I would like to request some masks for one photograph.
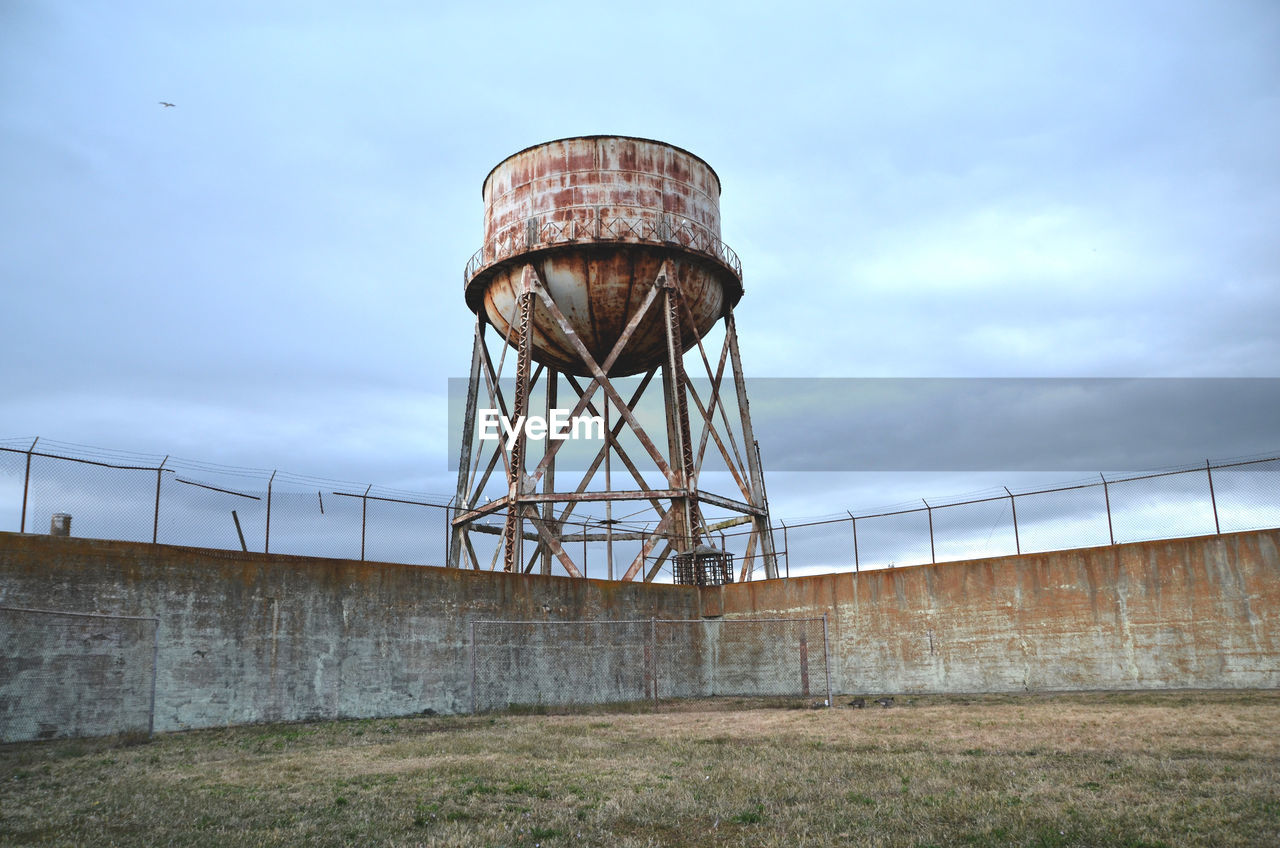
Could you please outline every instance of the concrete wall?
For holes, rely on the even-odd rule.
[[[469,623],[474,619],[667,619],[829,616],[835,692],[868,693],[1280,686],[1280,529],[869,572],[747,583],[712,590],[219,551],[134,543],[0,533],[0,605],[158,618],[155,727],[158,731],[270,720],[468,711],[470,704]],[[66,703],[49,705],[50,715],[82,715],[94,679],[66,681]],[[40,667],[69,669],[82,641],[55,641]],[[12,632],[20,618],[0,616],[0,646],[29,646],[8,653],[31,652],[29,634]],[[12,678],[33,665],[31,656],[0,656],[0,671]],[[13,679],[0,679],[0,713],[17,689]]]
[[[151,730],[156,621],[152,619],[122,618],[15,609],[0,606],[0,741],[9,741],[107,735],[115,733],[147,733]]]
[[[748,583],[704,591],[703,609],[718,605],[727,617],[829,615],[835,691],[855,693],[934,692],[984,692],[1103,689],[1280,687],[1280,529],[866,572]]]
[[[696,589],[476,572],[438,568],[218,551],[171,546],[4,533],[0,535],[0,606],[20,607],[154,617],[159,618],[155,726],[159,731],[269,720],[468,711],[470,704],[469,624],[472,619],[622,619],[699,616]],[[73,693],[94,688],[68,680],[68,711],[74,707]]]

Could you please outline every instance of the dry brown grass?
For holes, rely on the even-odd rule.
[[[0,747],[0,843],[55,845],[171,845],[610,846],[1028,845],[1033,846],[1280,845],[1280,692],[902,698],[890,709],[786,709],[742,701],[665,705],[659,714],[597,711],[574,715],[443,717],[262,726],[164,735],[142,746],[97,739]]]

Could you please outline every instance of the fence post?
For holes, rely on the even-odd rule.
[[[451,555],[451,531],[452,505],[457,495],[453,495],[444,507],[445,560],[443,561],[447,564],[452,562]]]
[[[1100,473],[1104,486],[1104,496],[1106,505],[1110,544],[1114,546],[1115,542],[1112,519],[1109,500],[1109,487],[1104,475]]]
[[[1214,492],[1214,488],[1212,476],[1212,469],[1209,460],[1206,460],[1206,468],[1208,476],[1209,488],[1215,523],[1215,534],[1221,535],[1218,512],[1216,505],[1216,497]]]
[[[153,544],[158,543],[158,524],[160,504],[162,471],[169,457],[167,454],[157,470],[156,492],[154,513],[153,526]]]
[[[1013,522],[1013,526],[1015,534],[1015,541],[1016,553],[1020,556],[1020,541],[1017,521],[1016,508],[1016,500],[1008,488],[1004,487],[1006,492],[1009,496],[1011,501]]]
[[[857,537],[856,526],[856,517],[853,516],[852,513],[847,510],[845,511],[850,515],[852,527],[855,561],[855,573],[859,573],[860,569],[859,564],[859,557]]]
[[[266,525],[264,545],[264,553],[270,553],[270,533],[271,513],[273,480],[278,470],[274,469],[268,483],[266,513]]]
[[[25,521],[27,509],[29,482],[32,453],[40,437],[36,437],[31,446],[26,453],[26,469],[24,479],[23,497],[20,529],[20,533],[25,533]]]
[[[925,503],[928,513],[929,532],[931,548],[931,560],[933,564],[936,564],[936,550],[935,546],[933,525],[932,518],[932,508],[922,497],[922,502]]]
[[[785,521],[781,521],[784,531],[784,557],[786,573],[786,578],[789,579],[789,548],[788,529]]]
[[[361,561],[365,561],[365,542],[366,538],[367,508],[368,494],[372,487],[370,483],[362,497],[362,517],[361,540]]]

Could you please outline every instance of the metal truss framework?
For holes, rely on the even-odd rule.
[[[449,567],[495,570],[500,555],[506,572],[550,574],[557,560],[569,576],[582,577],[584,571],[566,549],[570,543],[593,542],[606,542],[612,580],[614,542],[640,542],[639,550],[618,579],[652,581],[672,554],[693,550],[710,533],[746,523],[751,526],[739,580],[750,579],[758,555],[767,579],[778,575],[758,446],[754,440],[732,309],[726,307],[724,344],[714,368],[701,339],[696,344],[711,387],[705,403],[685,370],[681,327],[694,324],[669,262],[664,262],[645,296],[602,363],[593,357],[547,290],[532,264],[523,266],[511,337],[503,339],[496,367],[487,340],[484,314],[477,315],[448,558]],[[573,491],[556,490],[556,455],[564,441],[548,439],[540,462],[529,472],[527,432],[521,427],[508,450],[505,440],[480,441],[477,432],[477,411],[482,390],[491,408],[511,422],[529,415],[531,392],[545,374],[547,418],[556,407],[562,380],[576,397],[569,420],[584,414],[604,418],[606,439]],[[646,371],[629,399],[624,399],[608,373],[647,314],[661,309],[667,345],[663,363]],[[547,313],[572,346],[589,377],[585,380],[532,362],[532,315],[539,307]],[[660,370],[665,411],[667,443],[662,450],[636,418],[635,409]],[[710,441],[714,442],[741,495],[741,501],[698,489],[698,479]],[[613,530],[612,509],[615,502],[640,502],[650,519],[643,530]],[[584,522],[571,518],[578,505],[601,502],[606,512],[603,532],[589,532]],[[739,413],[736,432],[720,396],[727,363],[730,368]],[[506,473],[506,494],[479,506],[479,501],[500,461]],[[471,533],[499,534],[502,541],[487,564],[477,555]],[[508,349],[516,351],[514,390],[508,399],[499,381]],[[621,461],[637,488],[620,489],[613,486],[613,460]],[[703,515],[704,503],[739,515],[709,525]],[[625,427],[642,449],[633,457],[618,440]],[[696,446],[690,425],[689,398],[698,410],[701,429]],[[653,486],[644,478],[641,468],[658,472],[665,485]],[[499,512],[506,515],[502,529],[480,522]],[[524,542],[536,544],[526,559]],[[594,400],[599,390],[605,399],[599,407]],[[603,468],[603,487],[595,483]]]

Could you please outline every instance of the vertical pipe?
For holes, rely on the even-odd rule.
[[[685,492],[680,497],[672,499],[670,508],[674,511],[671,532],[673,547],[677,553],[693,551],[698,542],[693,520],[693,507],[688,492],[697,483],[693,476],[691,438],[684,376],[683,357],[684,353],[678,305],[678,292],[674,275],[665,261],[654,284],[663,289],[663,303],[666,356],[662,363],[663,390],[666,408],[666,420],[669,463],[672,473],[671,488]]]
[[[527,264],[522,268],[517,300],[518,314],[515,330],[515,341],[517,353],[513,407],[511,415],[517,427],[515,441],[511,448],[508,481],[508,496],[503,538],[504,546],[504,571],[513,574],[520,573],[523,565],[524,518],[525,514],[521,498],[525,493],[523,489],[526,465],[527,431],[524,425],[529,412],[532,339],[531,323],[534,310],[534,288],[537,275],[532,265]]]
[[[1212,469],[1209,460],[1206,460],[1206,468],[1208,476],[1210,494],[1214,517],[1215,525],[1215,534],[1221,535],[1218,511],[1216,505],[1216,499],[1212,476]]]
[[[604,433],[606,442],[605,447],[604,469],[605,473],[605,491],[612,491],[611,480],[611,457],[612,449],[610,417],[610,409],[611,405],[607,397],[603,405]],[[607,575],[607,579],[611,581],[614,579],[614,564],[612,523],[612,501],[606,500],[605,505],[606,516],[605,520]]]
[[[269,553],[271,515],[272,495],[274,477],[278,471],[274,469],[268,483],[266,510],[266,527],[264,545],[264,553]]]
[[[1013,526],[1015,534],[1015,541],[1016,553],[1020,556],[1020,540],[1017,520],[1016,507],[1016,500],[1008,488],[1004,487],[1006,492],[1009,496],[1011,501],[1013,522]]]
[[[157,469],[156,492],[155,499],[153,525],[153,544],[156,544],[158,540],[158,524],[160,504],[161,484],[162,471],[169,457],[167,454],[160,466]],[[239,529],[238,523],[236,528]]]
[[[1104,475],[1100,473],[1104,486],[1104,495],[1106,506],[1108,527],[1110,540],[1110,544],[1114,546],[1115,542],[1111,512],[1109,500],[1109,487]]]
[[[548,367],[547,372],[546,399],[546,413],[548,422],[552,421],[558,402],[558,384],[559,372]],[[543,492],[549,494],[555,492],[555,465],[556,455],[552,453],[543,477]],[[555,505],[551,502],[546,502],[543,506],[543,523],[558,539],[561,533],[555,522]],[[553,554],[549,545],[541,542],[541,574],[548,575],[552,574]],[[552,448],[549,434],[544,443],[544,454]]]
[[[829,638],[828,614],[824,613],[822,617],[823,627],[824,659],[824,665],[826,676],[826,704],[829,709],[833,707],[831,684]]]
[[[925,503],[928,513],[929,532],[931,548],[931,560],[933,564],[936,564],[936,550],[935,546],[933,525],[932,518],[932,509],[922,497],[922,502]]]
[[[362,517],[361,540],[361,561],[365,561],[365,546],[366,536],[367,514],[367,508],[368,494],[372,487],[370,483],[362,497]]]
[[[31,446],[26,453],[26,470],[24,478],[23,498],[20,528],[20,533],[25,533],[25,521],[27,509],[29,482],[32,454],[39,438],[38,436],[33,442]]]

